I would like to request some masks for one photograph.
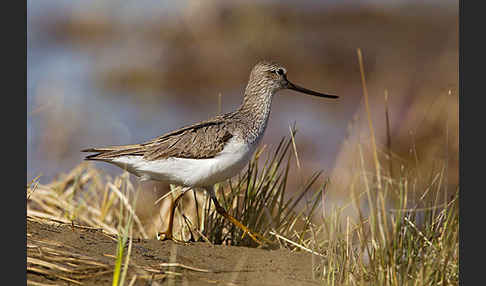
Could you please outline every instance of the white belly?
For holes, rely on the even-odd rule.
[[[206,187],[225,180],[234,176],[242,170],[247,164],[256,148],[257,144],[248,145],[242,141],[232,138],[225,146],[223,150],[214,157],[205,159],[169,158],[161,160],[148,161],[139,156],[126,156],[115,159],[111,162],[128,171],[144,179],[150,179],[160,181],[165,181],[170,183],[192,187]]]

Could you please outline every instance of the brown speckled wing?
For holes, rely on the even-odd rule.
[[[222,151],[226,143],[233,135],[224,127],[225,121],[222,117],[217,117],[213,119],[192,125],[170,132],[145,143],[132,145],[114,146],[98,148],[93,148],[82,150],[82,152],[99,152],[96,154],[90,155],[85,158],[88,160],[108,160],[123,156],[135,155],[136,156],[142,156],[147,160],[156,160],[171,157],[200,159],[213,157],[218,153]]]
[[[146,143],[147,148],[144,154],[144,158],[148,160],[156,160],[170,157],[204,159],[202,158],[211,158],[223,150],[225,144],[233,135],[223,126],[224,122],[220,121],[208,121],[172,132],[168,134],[155,139],[150,142]]]

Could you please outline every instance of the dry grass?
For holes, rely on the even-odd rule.
[[[101,260],[99,257],[92,257],[83,253],[79,248],[70,246],[56,241],[41,239],[34,239],[27,233],[27,272],[34,273],[44,276],[53,281],[58,280],[67,282],[73,285],[83,285],[87,279],[93,280],[94,278],[108,274],[114,274],[118,271],[126,276],[128,264],[132,272],[129,283],[123,283],[124,279],[118,280],[113,278],[113,285],[133,285],[137,279],[150,283],[159,280],[182,275],[180,272],[174,271],[174,268],[187,270],[208,272],[208,270],[196,268],[178,263],[160,263],[156,265],[139,265],[126,258],[123,271],[117,269],[118,257],[108,253],[102,255],[110,259]],[[27,221],[46,223],[52,223],[52,219],[45,219],[32,217],[28,217]],[[26,280],[28,285],[56,285],[58,284],[44,283],[30,280]],[[107,236],[116,241],[116,236],[106,234],[102,229],[95,229],[95,231],[103,232]],[[83,229],[90,228],[76,225],[65,225],[70,227]],[[56,222],[57,226],[62,226],[62,223]],[[167,269],[172,267],[172,271]]]
[[[446,198],[446,161],[439,162],[443,167],[418,177],[412,167],[402,166],[401,171],[393,176],[386,169],[381,170],[379,183],[376,170],[368,170],[363,151],[376,148],[363,142],[356,146],[360,153],[360,169],[349,183],[352,196],[346,204],[327,210],[326,216],[318,217],[326,198],[327,179],[323,185],[315,186],[322,172],[315,172],[308,180],[303,179],[299,190],[290,194],[286,184],[288,177],[292,175],[292,158],[298,157],[293,130],[289,138],[284,138],[276,148],[262,148],[257,151],[245,172],[227,182],[218,185],[221,204],[236,218],[255,231],[265,236],[271,243],[270,247],[288,248],[293,251],[306,251],[313,254],[312,271],[315,279],[327,285],[457,285],[459,270],[458,236],[459,230],[459,189]],[[48,220],[76,227],[98,229],[123,245],[134,237],[147,237],[132,205],[135,191],[127,173],[115,178],[102,178],[102,173],[88,164],[83,163],[67,174],[47,185],[39,184],[36,177],[27,187],[27,218]],[[76,253],[54,250],[51,242],[28,241],[28,271],[53,276],[75,284],[85,278],[112,272],[126,276],[121,267],[123,257],[126,265],[131,265],[129,253],[118,252],[114,261],[119,261],[118,265],[104,263]],[[225,243],[240,245],[255,246],[253,241],[211,209],[207,207],[202,238],[214,244]],[[177,274],[135,266],[138,278]],[[121,284],[133,283],[134,275],[131,280]],[[420,190],[415,186],[428,186]],[[356,216],[349,215],[351,209]],[[383,163],[374,166],[387,166]],[[195,269],[202,272],[208,269]]]
[[[27,246],[27,271],[53,277],[76,284],[81,284],[80,280],[110,273],[113,271],[111,266],[105,263],[99,261],[88,256],[77,253],[74,249],[64,250],[59,249],[62,245],[54,241],[45,241],[29,239]]]
[[[108,234],[116,236],[119,232],[119,226],[129,215],[133,215],[136,237],[148,238],[145,231],[132,206],[128,195],[135,190],[129,179],[128,172],[114,179],[106,178],[106,184],[102,179],[102,173],[88,164],[83,162],[68,173],[61,175],[59,179],[45,185],[39,184],[35,178],[27,187],[27,216],[48,219],[62,223],[75,224],[96,228],[101,228]]]

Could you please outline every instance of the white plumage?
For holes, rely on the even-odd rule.
[[[166,181],[174,184],[195,187],[204,187],[211,186],[228,178],[235,176],[249,161],[258,144],[257,141],[250,145],[236,138],[231,138],[222,151],[212,158],[202,159],[174,158],[169,158],[161,160],[147,161],[141,156],[122,156],[109,161],[124,169],[139,176],[143,180],[149,180]]]

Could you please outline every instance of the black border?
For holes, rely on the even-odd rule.
[[[480,251],[483,247],[485,237],[482,230],[484,213],[484,176],[484,156],[480,152],[484,153],[486,142],[483,138],[484,128],[484,119],[481,115],[486,105],[480,103],[485,95],[485,76],[483,71],[486,66],[485,56],[486,46],[483,41],[484,37],[484,11],[480,1],[471,1],[459,0],[459,136],[460,216],[459,244],[460,270],[460,285],[480,285],[484,283],[481,275],[484,270],[483,263],[484,257]],[[467,125],[465,123],[465,118],[470,118]],[[475,158],[478,162],[471,162],[471,158]],[[469,157],[464,156],[467,152]]]
[[[26,217],[27,203],[25,193],[26,187],[27,168],[27,90],[27,1],[19,1],[14,3],[20,4],[19,8],[23,10],[20,17],[8,17],[9,21],[13,19],[19,23],[11,23],[7,29],[13,29],[13,39],[19,46],[14,45],[13,53],[19,56],[9,57],[17,64],[15,64],[19,79],[19,82],[6,80],[7,84],[13,85],[4,96],[4,100],[7,97],[14,97],[19,106],[25,113],[19,112],[15,112],[20,118],[9,118],[14,112],[8,112],[7,107],[5,110],[9,117],[5,122],[19,133],[14,135],[10,133],[8,138],[14,137],[23,139],[24,144],[15,144],[22,149],[6,153],[12,158],[9,162],[19,162],[15,171],[16,176],[20,176],[23,188],[14,188],[4,190],[4,196],[9,192],[15,192],[15,196],[20,199],[13,208],[19,212],[14,220],[14,233],[22,233],[22,239],[17,239],[16,236],[10,236],[16,241],[11,245],[19,243],[19,249],[23,250],[18,252],[13,252],[17,247],[13,248],[11,253],[15,253],[15,260],[19,261],[14,273],[9,274],[16,280],[21,280],[22,275],[14,275],[15,272],[23,273],[25,284],[27,279],[25,272],[27,267],[27,241],[26,230],[27,222]],[[11,123],[18,122],[20,126]],[[8,218],[13,214],[5,216]]]

